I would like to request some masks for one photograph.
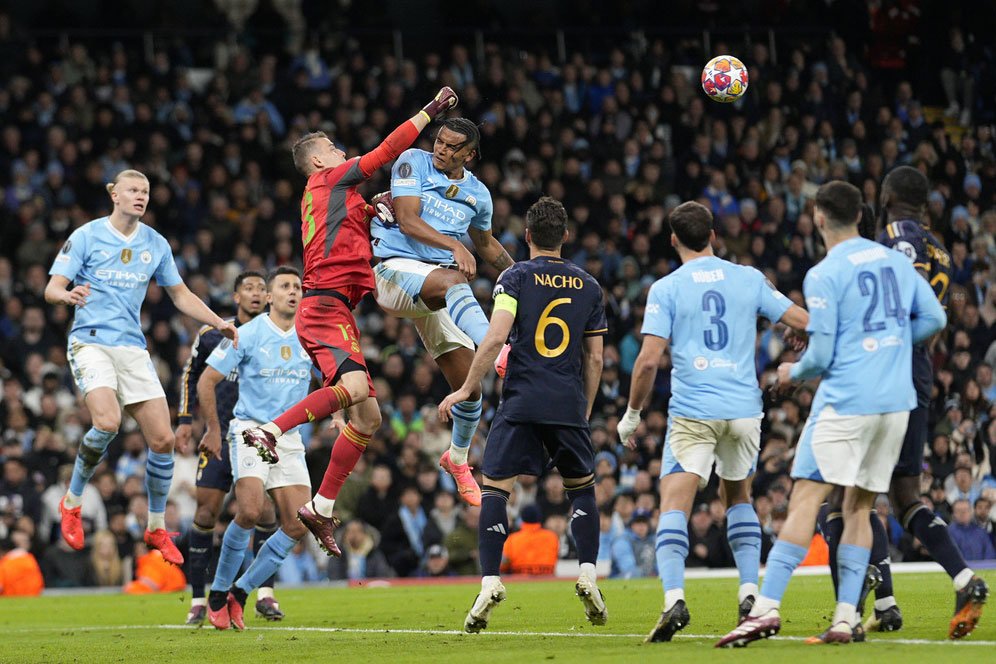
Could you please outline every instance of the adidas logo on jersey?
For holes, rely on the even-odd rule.
[[[505,536],[507,533],[504,525],[499,523],[492,526],[486,529],[487,531],[496,532]]]
[[[580,509],[577,509],[571,516],[572,519],[584,516],[587,516],[587,512],[584,511]]]

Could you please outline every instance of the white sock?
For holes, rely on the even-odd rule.
[[[318,494],[313,497],[312,505],[316,512],[322,516],[327,517],[331,517],[333,514],[333,510],[335,499],[326,498]]]
[[[584,577],[594,583],[596,579],[596,574],[595,565],[591,563],[580,563],[580,572],[579,576]]]
[[[497,583],[500,583],[500,576],[496,575],[486,576],[482,577],[482,591],[489,590],[491,586]]]
[[[272,422],[268,422],[260,427],[261,429],[270,433],[276,438],[279,438],[283,432]]]
[[[832,622],[832,625],[836,625],[839,623],[843,622],[851,627],[855,626],[857,622],[856,609],[855,605],[842,602],[838,602]]]
[[[148,514],[148,519],[147,530],[152,531],[160,529],[165,529],[164,513],[157,513],[149,511]]]
[[[207,606],[207,600],[205,596],[200,598],[192,598],[191,607],[203,606]]]
[[[460,448],[451,443],[449,450],[451,462],[456,465],[462,465],[467,463],[469,447],[464,448]]]
[[[739,586],[738,595],[738,603],[742,603],[748,596],[753,596],[757,598],[759,591],[757,584],[753,583],[744,583]]]
[[[274,597],[274,591],[272,587],[260,587],[257,591],[257,600],[261,600]]]
[[[66,508],[73,509],[82,505],[82,496],[78,496],[74,494],[70,491],[67,491],[64,500],[64,505]]]
[[[881,599],[876,599],[874,603],[874,609],[878,611],[884,611],[894,606],[897,604],[894,596],[889,596]]]
[[[683,587],[665,591],[665,598],[664,611],[667,611],[671,609],[677,601],[685,599]]]
[[[974,575],[973,571],[969,568],[965,568],[954,577],[953,580],[954,589],[957,591],[961,590],[970,582]]]
[[[761,595],[758,596],[754,605],[750,613],[750,617],[758,617],[763,615],[773,609],[777,611],[780,607],[780,600],[771,599]]]

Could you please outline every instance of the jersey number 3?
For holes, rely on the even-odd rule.
[[[553,300],[545,307],[538,321],[534,337],[534,342],[536,350],[542,357],[555,358],[563,354],[570,342],[570,331],[566,322],[561,318],[551,315],[555,307],[573,302],[571,298],[559,298]],[[547,346],[545,338],[546,329],[552,325],[560,328],[563,336],[559,345],[552,349]]]
[[[723,349],[727,346],[729,339],[728,327],[722,319],[726,311],[725,299],[718,291],[710,290],[704,293],[702,297],[702,308],[703,312],[710,314],[709,324],[716,327],[714,329],[708,328],[703,331],[704,344],[709,350],[716,351]]]

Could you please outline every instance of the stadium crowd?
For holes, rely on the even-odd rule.
[[[930,224],[953,256],[948,328],[933,347],[936,381],[931,413],[932,443],[923,474],[922,498],[950,520],[952,533],[968,559],[993,558],[996,436],[996,55],[973,23],[928,26],[907,15],[920,46],[890,31],[887,21],[872,11],[868,33],[848,42],[829,33],[783,39],[776,59],[766,44],[713,44],[715,53],[736,49],[750,68],[752,87],[742,102],[714,105],[698,91],[698,67],[708,58],[697,41],[627,38],[610,49],[571,51],[563,63],[543,45],[523,50],[488,40],[479,57],[460,43],[401,60],[366,41],[304,39],[295,52],[253,50],[219,38],[210,75],[192,69],[181,44],[150,53],[123,44],[36,40],[10,17],[0,13],[0,119],[0,417],[2,468],[0,479],[0,554],[25,549],[39,560],[46,586],[125,585],[145,554],[144,440],[126,423],[83,498],[90,550],[75,553],[58,537],[58,509],[89,415],[75,393],[64,346],[71,310],[45,305],[42,294],[53,257],[73,229],[110,211],[104,184],[123,168],[137,168],[152,181],[151,204],[143,219],[170,239],[184,282],[217,311],[232,311],[231,286],[238,272],[300,263],[300,178],[293,169],[289,147],[300,134],[323,128],[351,156],[370,149],[441,85],[451,85],[462,96],[459,112],[481,123],[482,155],[472,168],[494,194],[494,232],[516,260],[526,257],[522,214],[543,193],[564,201],[573,222],[572,239],[564,253],[603,283],[609,324],[604,371],[591,422],[602,523],[601,557],[610,560],[614,577],[653,575],[658,476],[669,392],[668,357],[663,358],[637,450],[622,448],[615,431],[637,353],[646,291],[677,265],[666,222],[668,211],[684,200],[699,199],[714,211],[719,256],[761,268],[778,288],[802,305],[801,278],[824,253],[811,216],[815,189],[829,179],[846,179],[860,187],[874,208],[882,176],[899,163],[922,169],[931,179]],[[303,543],[280,572],[282,581],[476,573],[477,508],[463,508],[434,461],[450,442],[432,407],[450,391],[409,322],[384,316],[369,297],[356,312],[385,420],[338,499],[343,557],[331,560]],[[813,397],[811,385],[786,398],[766,393],[762,448],[753,499],[770,548],[786,515],[792,454]],[[522,481],[508,503],[513,521],[522,525],[518,545],[506,547],[512,570],[551,571],[557,559],[572,557],[567,500],[559,476]],[[150,351],[174,412],[196,327],[152,284],[141,316]],[[698,497],[689,528],[691,566],[732,567],[715,479]],[[196,450],[178,451],[166,527],[185,533],[193,517]],[[763,387],[773,382],[773,367],[788,354],[778,330],[763,324],[758,331],[758,369]],[[894,560],[923,560],[926,552],[900,528],[884,500],[878,509],[890,532]],[[324,423],[311,429],[308,456],[314,487],[320,483],[335,435]],[[929,84],[904,77],[905,58],[933,43],[941,72]],[[470,458],[478,460],[501,390],[494,375],[485,384],[485,415]],[[488,311],[495,273],[481,263],[473,291]],[[365,190],[368,196],[390,187],[382,173]]]

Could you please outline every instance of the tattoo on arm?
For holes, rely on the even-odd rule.
[[[494,261],[490,263],[497,271],[501,272],[514,264],[514,262],[506,250],[502,249],[502,251]]]

